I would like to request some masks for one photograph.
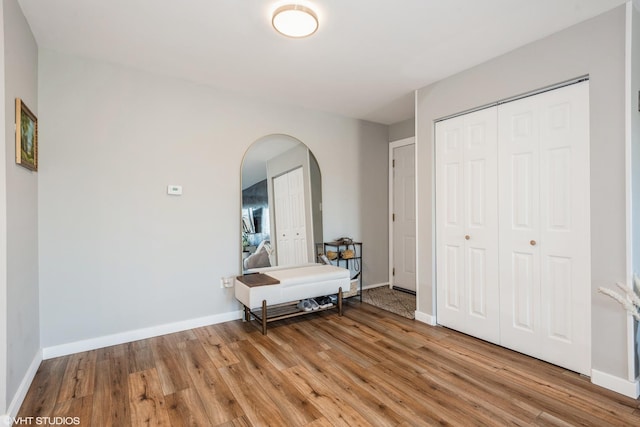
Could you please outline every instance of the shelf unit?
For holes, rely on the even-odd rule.
[[[363,282],[362,277],[362,242],[356,242],[346,243],[338,241],[333,241],[316,244],[317,262],[324,262],[320,259],[320,255],[326,255],[328,251],[336,252],[337,256],[333,259],[329,259],[332,264],[337,266],[346,268],[355,273],[355,277],[352,273],[352,282],[356,278],[357,284],[355,294],[348,292],[344,292],[343,298],[347,298],[359,295],[360,301],[362,301],[362,286]],[[354,252],[354,256],[349,258],[343,258],[343,252],[349,249]]]
[[[251,321],[251,315],[260,322],[260,327],[263,335],[267,335],[267,324],[271,322],[287,319],[320,312],[324,311],[337,309],[340,316],[343,315],[342,294],[341,290],[338,294],[338,298],[337,303],[333,306],[310,311],[301,311],[297,306],[298,301],[271,306],[267,306],[265,300],[263,303],[262,308],[250,309],[245,306],[244,309],[244,321]]]

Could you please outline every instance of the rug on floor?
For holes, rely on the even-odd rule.
[[[409,319],[415,319],[416,301],[416,296],[408,293],[392,289],[387,286],[383,286],[369,289],[362,290],[362,301],[377,307],[394,313]]]

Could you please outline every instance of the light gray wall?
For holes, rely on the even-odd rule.
[[[36,357],[40,349],[38,263],[38,174],[15,164],[15,98],[20,97],[34,114],[38,115],[38,50],[35,40],[16,0],[3,0],[4,15],[5,107],[6,172],[7,234],[7,366],[7,398],[12,399],[32,362]]]
[[[359,155],[356,163],[346,162],[339,162],[331,173],[340,181],[333,187],[323,187],[323,200],[326,200],[328,191],[332,192],[347,188],[350,194],[343,192],[342,203],[348,204],[352,197],[357,201],[358,209],[355,213],[344,210],[338,213],[336,220],[344,222],[345,225],[354,220],[360,224],[360,235],[353,233],[344,225],[342,231],[337,233],[325,233],[325,240],[333,240],[338,237],[349,236],[363,243],[362,247],[363,261],[361,267],[363,285],[388,283],[389,272],[388,266],[389,262],[388,229],[389,220],[388,215],[388,140],[383,144],[379,144],[376,139],[379,134],[380,126],[369,122],[360,122],[358,146]],[[352,180],[350,169],[361,171],[357,180]],[[326,172],[322,168],[323,180]],[[355,218],[349,217],[356,214]],[[326,204],[322,206],[328,208]]]
[[[415,136],[415,118],[411,118],[404,121],[393,124],[389,126],[389,141],[391,142]]]
[[[630,107],[631,111],[632,149],[632,224],[633,238],[632,242],[633,262],[633,271],[635,275],[640,275],[640,110],[640,102],[639,98],[640,88],[640,12],[634,6],[632,16],[631,64],[631,103]],[[638,368],[640,361],[636,360],[636,374],[639,374]]]
[[[592,285],[592,368],[626,379],[626,321],[624,313],[616,303],[596,293],[598,286],[610,286],[626,278],[625,251],[625,170],[624,118],[625,10],[623,5],[600,16],[538,41],[419,90],[417,98],[417,135],[418,177],[419,243],[418,310],[427,314],[434,314],[433,257],[433,124],[435,119],[586,74],[590,74],[591,200]]]
[[[313,235],[314,245],[314,258],[313,262],[317,262],[317,255],[316,244],[320,244],[324,241],[322,220],[322,174],[315,158],[310,151],[309,156],[311,188],[312,212]]]
[[[6,273],[7,263],[7,238],[6,234],[7,230],[6,187],[6,149],[0,149],[0,415],[7,413],[7,409],[9,405],[7,397],[7,331],[7,277]],[[0,82],[4,82],[5,78],[4,55],[4,4],[0,1]],[[5,117],[5,103],[0,103],[0,132],[6,134]],[[0,99],[4,99],[5,93],[5,85],[0,83]],[[5,145],[11,143],[5,139]]]
[[[372,175],[380,173],[386,190],[388,127],[327,114],[262,102],[174,79],[41,49],[39,99],[41,140],[41,160],[39,202],[41,301],[42,347],[238,310],[232,289],[219,289],[220,277],[239,273],[240,170],[243,154],[252,142],[268,134],[288,134],[304,142],[317,158],[322,173],[324,238],[351,234],[371,247],[386,248],[388,237],[383,228],[373,234],[368,227],[386,221],[387,201],[379,189],[362,187],[379,184]],[[370,281],[386,278],[386,268],[376,270],[377,256],[365,254],[364,264],[371,264]],[[166,196],[167,184],[182,184],[183,196]]]

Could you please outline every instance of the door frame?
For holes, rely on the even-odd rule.
[[[394,277],[393,273],[394,259],[394,249],[393,244],[394,240],[393,215],[394,190],[393,169],[393,149],[404,146],[414,144],[414,160],[416,164],[416,172],[417,170],[417,161],[415,141],[415,137],[410,137],[399,140],[389,142],[388,168],[389,172],[388,181],[389,194],[388,205],[389,212],[388,217],[389,243],[388,247],[389,255],[389,266],[388,270],[389,284],[389,288],[393,288],[393,281]],[[415,203],[416,215],[416,234],[417,232],[417,203]],[[416,298],[418,292],[417,273],[416,271]],[[414,181],[417,186],[417,172]],[[416,240],[416,257],[417,255],[417,238]],[[415,192],[414,194],[414,199],[417,199]]]

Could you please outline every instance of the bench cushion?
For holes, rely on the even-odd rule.
[[[340,288],[347,292],[350,285],[350,272],[346,269],[328,265],[318,264],[296,268],[289,268],[270,271],[266,274],[280,281],[279,284],[250,287],[236,278],[235,283],[235,297],[246,306],[252,309],[261,307],[263,299],[267,301],[267,305],[273,305],[297,301],[303,299],[311,298],[338,293]]]
[[[293,286],[305,283],[339,279],[350,279],[349,270],[333,266],[321,264],[307,266],[299,268],[295,268],[271,271],[266,274],[280,281],[281,287],[286,287]]]

